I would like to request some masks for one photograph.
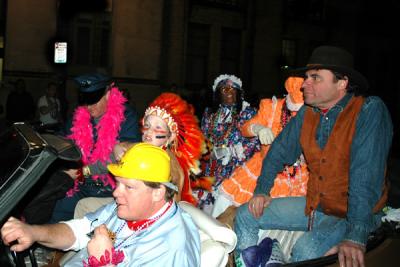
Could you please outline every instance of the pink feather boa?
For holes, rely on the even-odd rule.
[[[74,113],[73,120],[73,125],[71,129],[72,134],[67,137],[72,139],[79,148],[82,154],[82,161],[84,165],[89,165],[99,161],[105,165],[110,160],[110,156],[116,143],[118,142],[118,137],[122,122],[125,120],[124,114],[125,110],[124,104],[127,100],[116,86],[109,91],[109,94],[105,113],[96,126],[97,134],[97,140],[94,144],[93,135],[93,126],[91,122],[91,117],[87,107],[83,106],[78,107]],[[94,180],[100,179],[104,185],[109,185],[113,188],[115,188],[115,181],[112,175],[106,174],[92,176],[93,181]],[[67,196],[70,197],[76,192],[80,190],[78,188],[79,182],[77,178],[74,183],[74,187],[67,192]]]

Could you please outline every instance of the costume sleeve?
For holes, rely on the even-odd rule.
[[[121,125],[121,129],[119,134],[119,138],[118,138],[120,142],[126,141],[135,142],[140,142],[141,140],[141,135],[139,129],[139,124],[137,112],[131,107],[129,105],[125,105],[125,120]]]
[[[240,136],[238,141],[242,143],[245,159],[243,160],[247,160],[252,157],[252,156],[255,152],[260,150],[261,146],[258,137],[253,136],[249,138],[242,135],[240,131],[238,131],[238,136]],[[240,113],[240,119],[238,127],[238,130],[239,130],[243,127],[244,123],[245,123],[252,119],[257,113],[257,109],[254,108],[249,106],[244,110]]]
[[[102,224],[107,224],[112,217],[116,216],[112,214],[114,214],[116,207],[115,202],[110,203],[101,207],[97,210],[93,212],[87,213],[83,218],[79,219],[75,219],[67,221],[61,222],[66,224],[70,227],[73,232],[76,239],[74,244],[69,248],[65,249],[65,251],[70,250],[80,250],[87,247],[87,244],[90,239],[87,235],[89,233],[96,227]]]
[[[252,137],[256,136],[251,132],[251,125],[254,124],[259,124],[267,127],[267,123],[269,114],[267,114],[268,107],[272,105],[272,100],[270,99],[262,99],[260,103],[258,112],[256,113],[254,117],[245,122],[241,128],[242,135],[245,137]]]
[[[207,107],[204,112],[202,116],[201,123],[201,129],[205,137],[205,138],[209,139],[210,137],[208,133],[208,130],[210,126],[211,114],[211,109]]]
[[[107,165],[100,161],[97,161],[90,165],[88,165],[88,166],[90,170],[90,174],[93,175],[99,175],[106,174],[109,172],[107,168]],[[113,153],[110,154],[110,159],[109,163],[116,163],[117,161]]]
[[[304,117],[305,105],[299,111],[296,116],[292,118],[286,126],[276,138],[271,145],[266,157],[263,160],[261,173],[257,180],[257,185],[254,194],[269,194],[269,193],[274,183],[275,176],[283,169],[284,165],[292,165],[298,159],[302,152],[300,141],[300,135]]]
[[[69,220],[71,221],[60,222],[69,226],[74,234],[75,238],[75,243],[70,247],[64,250],[66,251],[70,250],[74,250],[76,251],[86,247],[87,243],[90,239],[89,238],[86,234],[90,232],[90,228],[91,222],[85,217],[81,219]]]
[[[376,228],[373,213],[373,208],[381,197],[385,173],[386,163],[391,144],[393,133],[393,129],[390,115],[384,103],[377,97],[371,97],[366,99],[361,112],[357,121],[356,130],[351,149],[351,161],[350,166],[349,191],[347,221],[347,231],[344,239],[365,245],[370,231]]]

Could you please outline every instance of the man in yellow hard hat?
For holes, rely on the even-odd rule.
[[[198,231],[190,216],[179,208],[173,200],[177,187],[171,183],[170,170],[170,159],[167,153],[162,149],[149,144],[141,143],[135,145],[126,152],[119,163],[107,165],[109,170],[115,177],[117,182],[113,195],[116,201],[105,206],[93,213],[89,213],[83,218],[51,225],[28,225],[14,218],[10,218],[1,229],[2,239],[6,245],[18,239],[18,244],[12,245],[10,249],[14,251],[20,251],[24,250],[36,242],[49,247],[65,250],[80,250],[64,266],[83,266],[101,266],[112,265],[125,266],[200,266],[200,243]]]

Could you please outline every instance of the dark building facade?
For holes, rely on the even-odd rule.
[[[260,97],[270,97],[274,94],[280,96],[284,93],[283,84],[285,70],[305,64],[312,50],[318,45],[327,44],[342,46],[355,55],[356,66],[370,81],[372,93],[380,95],[389,106],[396,128],[400,113],[397,107],[399,96],[399,81],[390,79],[397,73],[399,58],[399,42],[395,40],[395,20],[400,8],[395,0],[372,1],[350,0],[187,0],[89,0],[85,1],[69,0],[43,0],[39,1],[17,0],[0,0],[0,77],[2,84],[0,91],[3,100],[10,84],[18,78],[26,79],[29,91],[36,97],[42,94],[48,81],[54,79],[63,80],[63,92],[71,110],[77,101],[71,78],[82,73],[95,70],[109,73],[129,94],[132,102],[141,113],[149,102],[161,92],[172,89],[195,102],[207,95],[215,77],[222,73],[233,73],[243,80],[244,88],[256,106]],[[68,42],[67,64],[54,64],[54,44],[57,40]]]

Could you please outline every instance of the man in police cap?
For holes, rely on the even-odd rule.
[[[29,225],[11,217],[0,230],[4,243],[8,245],[17,239],[19,243],[11,246],[10,250],[17,251],[25,250],[35,242],[49,247],[67,250],[80,250],[63,266],[82,266],[82,260],[85,266],[187,266],[200,266],[200,244],[199,233],[190,216],[178,207],[173,198],[177,188],[171,181],[170,172],[170,159],[167,153],[161,148],[145,143],[138,143],[126,152],[118,164],[112,164],[108,166],[109,171],[116,176],[117,185],[113,193],[116,202],[104,206],[95,212],[87,214],[84,218],[50,225]]]
[[[29,223],[43,223],[49,220],[47,213],[53,211],[49,222],[56,222],[73,218],[74,210],[77,202],[84,197],[110,197],[115,186],[115,179],[109,175],[106,167],[107,163],[114,162],[112,150],[116,144],[124,141],[139,142],[141,138],[136,111],[129,106],[123,94],[110,80],[108,76],[98,73],[92,73],[76,77],[74,80],[78,86],[79,106],[75,109],[72,120],[67,121],[63,135],[73,140],[82,152],[82,163],[80,167],[63,166],[62,171],[58,171],[51,176],[48,182],[41,191],[27,207],[24,212],[24,216]]]

